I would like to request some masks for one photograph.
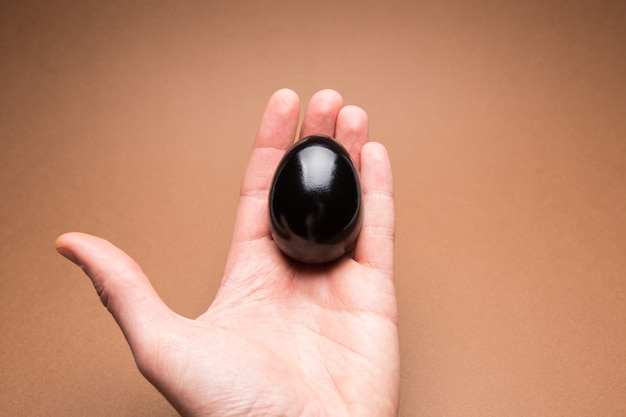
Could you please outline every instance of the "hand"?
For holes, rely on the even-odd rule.
[[[384,146],[368,142],[368,121],[366,113],[356,106],[343,106],[341,95],[331,90],[322,90],[312,97],[303,120],[301,135],[322,134],[334,137],[348,149],[360,174],[363,194],[363,226],[352,256],[325,266],[300,265],[283,256],[271,239],[268,214],[268,191],[275,167],[296,136],[300,107],[298,97],[291,90],[280,90],[271,97],[265,111],[243,181],[232,243],[221,286],[211,307],[194,321],[172,312],[160,299],[139,266],[123,252],[105,240],[80,233],[66,233],[57,239],[56,246],[61,254],[81,266],[92,281],[104,305],[109,309],[125,335],[141,372],[172,404],[181,414],[189,416],[393,416],[397,414],[399,391],[399,359],[396,298],[393,280],[394,215],[390,164]]]

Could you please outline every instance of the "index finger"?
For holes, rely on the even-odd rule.
[[[274,170],[287,149],[293,144],[297,131],[300,105],[298,96],[291,90],[283,89],[274,93],[267,104],[260,126],[257,133],[253,149],[243,178],[236,218],[233,242],[256,239],[269,235],[269,218],[267,201]]]

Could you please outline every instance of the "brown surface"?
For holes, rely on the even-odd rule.
[[[174,2],[3,2],[0,6],[0,340],[0,414],[10,416],[168,416],[176,413],[138,373],[123,337],[80,271],[55,253],[52,240],[63,231],[80,230],[108,238],[137,258],[166,302],[179,313],[192,317],[207,308],[219,282],[229,241],[241,175],[264,104],[275,88],[293,87],[305,101],[319,88],[332,87],[370,113],[372,137],[386,143],[393,161],[397,205],[397,284],[401,315],[402,383],[401,416],[626,416],[626,40],[625,2],[524,2],[348,1],[284,2],[252,1]]]

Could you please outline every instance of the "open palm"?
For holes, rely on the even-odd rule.
[[[368,143],[368,117],[359,107],[343,106],[341,95],[331,90],[323,90],[314,95],[306,110],[300,136],[322,134],[334,137],[347,148],[360,174],[363,193],[363,226],[353,253],[329,265],[302,265],[289,260],[278,250],[270,235],[267,197],[273,173],[279,161],[296,136],[300,104],[297,96],[291,90],[279,90],[269,100],[243,182],[232,244],[221,287],[211,307],[195,321],[181,317],[165,306],[135,262],[113,245],[99,238],[79,233],[69,233],[59,237],[55,245],[62,254],[81,266],[93,281],[102,301],[118,322],[128,341],[140,370],[184,416],[396,416],[398,401],[399,365],[396,300],[393,279],[393,244],[394,222],[391,171],[386,152],[380,144]]]

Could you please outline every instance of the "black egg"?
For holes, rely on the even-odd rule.
[[[361,192],[358,174],[353,163],[344,147],[330,137],[317,135],[304,138],[296,143],[285,155],[279,164],[273,179],[269,196],[269,208],[272,236],[278,247],[288,256],[295,260],[306,263],[325,263],[340,258],[353,247],[361,227]]]

